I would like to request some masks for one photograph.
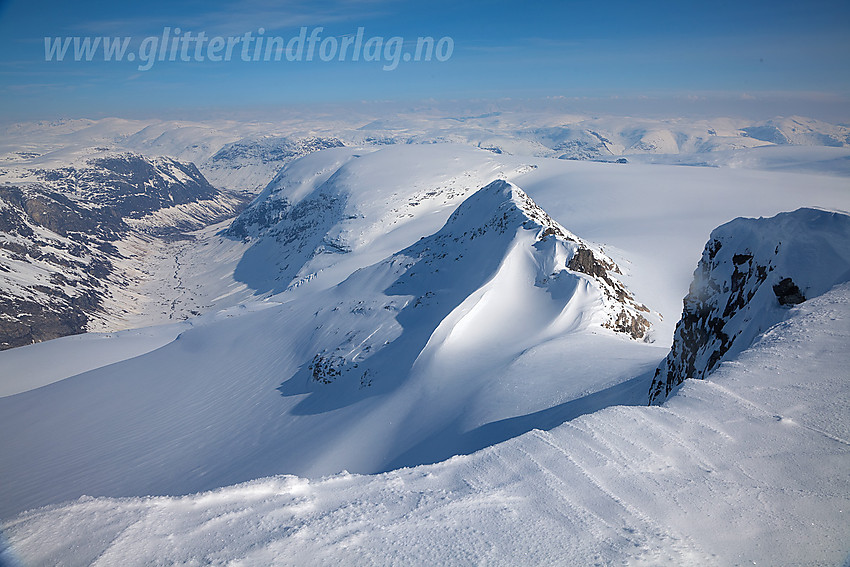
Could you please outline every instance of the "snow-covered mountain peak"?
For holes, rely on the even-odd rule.
[[[499,179],[485,186],[465,200],[451,216],[446,226],[453,226],[465,223],[482,225],[495,224],[501,231],[512,225],[518,223],[527,228],[537,226],[542,230],[537,238],[542,239],[550,235],[555,235],[570,241],[577,242],[578,238],[553,219],[542,209],[521,189],[512,183]]]
[[[444,144],[428,146],[392,146],[378,150],[348,147],[327,149],[295,160],[277,174],[264,190],[223,234],[250,244],[250,249],[236,269],[236,278],[261,294],[297,290],[302,293],[304,284],[325,289],[337,285],[356,270],[376,263],[415,243],[421,236],[435,234],[464,199],[494,179],[506,177],[517,170],[516,160],[500,160],[490,152],[463,146]]]
[[[370,384],[378,376],[419,372],[431,376],[455,371],[495,348],[509,358],[532,345],[566,333],[591,332],[602,327],[635,339],[646,339],[650,326],[648,311],[617,278],[619,267],[598,248],[575,236],[548,215],[520,188],[504,180],[495,180],[463,201],[440,230],[374,265],[358,270],[330,293],[338,302],[328,301],[314,314],[321,336],[315,345],[319,348],[309,368],[315,383],[326,384],[342,381]],[[345,378],[354,371],[359,380]],[[495,364],[491,353],[487,365]],[[452,370],[436,371],[448,365]]]
[[[635,300],[634,296],[616,277],[622,272],[617,265],[601,248],[583,240],[562,226],[532,200],[522,189],[507,181],[497,180],[484,187],[460,205],[447,223],[446,228],[453,227],[470,218],[482,217],[477,222],[478,227],[469,231],[472,235],[490,225],[502,233],[513,225],[534,233],[536,242],[534,246],[541,271],[537,279],[538,284],[545,284],[565,271],[579,273],[591,279],[602,294],[605,309],[609,312],[603,326],[636,339],[646,339],[650,324],[643,314],[648,314],[650,309]]]

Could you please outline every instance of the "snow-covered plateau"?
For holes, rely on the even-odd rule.
[[[740,120],[654,120],[496,114],[263,123],[102,120],[6,126],[0,161],[0,281],[9,307],[0,322],[22,337],[0,356],[0,565],[435,565],[846,565],[850,560],[850,208],[848,128],[797,117],[754,123]],[[77,326],[37,337],[38,321],[22,307]]]

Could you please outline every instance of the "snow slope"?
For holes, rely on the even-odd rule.
[[[282,304],[260,303],[256,311],[244,305],[198,318],[174,341],[154,351],[0,400],[0,427],[23,433],[1,441],[0,515],[86,493],[132,495],[191,492],[284,471],[315,476],[342,471],[375,472],[444,459],[458,453],[468,453],[536,427],[548,427],[611,402],[640,403],[649,373],[665,351],[642,341],[653,317],[617,279],[618,268],[601,250],[567,231],[532,202],[518,187],[497,180],[465,199],[439,231],[370,266],[357,270],[340,284]],[[641,375],[639,382],[605,394],[600,392]]]
[[[653,165],[597,163],[500,155],[478,149],[447,145],[393,146],[375,151],[339,148],[313,154],[290,164],[249,211],[269,202],[281,201],[283,217],[259,215],[241,238],[207,234],[149,269],[162,282],[155,304],[139,303],[144,317],[178,318],[195,310],[206,313],[176,340],[152,352],[109,366],[93,353],[93,370],[62,380],[68,373],[43,378],[49,386],[0,399],[0,421],[7,430],[25,430],[25,436],[0,440],[5,455],[0,470],[11,481],[0,484],[2,515],[84,494],[120,496],[188,493],[283,472],[316,476],[340,471],[373,472],[440,460],[486,447],[537,427],[549,429],[572,417],[616,403],[644,403],[652,371],[665,354],[694,266],[711,229],[739,214],[763,215],[805,204],[850,209],[846,184],[840,177]],[[438,230],[476,189],[499,178],[516,181],[560,227],[569,227],[597,257],[616,264],[621,274],[604,270],[644,304],[665,314],[664,320],[639,311],[653,323],[649,336],[656,344],[637,342],[599,326],[617,313],[599,303],[600,280],[551,276],[567,264],[569,243],[517,229],[471,241],[460,272],[451,247],[439,252]],[[257,242],[273,257],[281,254],[288,222],[317,218],[323,228],[303,249],[301,265],[268,291],[285,290],[262,302],[237,268]],[[258,260],[248,275],[272,282],[282,266]],[[448,241],[481,228],[472,215],[451,234]],[[344,207],[321,208],[322,195],[345,201]],[[344,369],[345,378],[326,385],[320,377]],[[313,216],[285,216],[304,202]],[[414,307],[418,301],[437,305],[429,311]],[[407,265],[434,262],[427,271]],[[105,338],[103,352],[114,348]]]
[[[621,269],[622,279],[647,306],[665,316],[652,332],[657,341],[669,342],[702,247],[713,228],[738,216],[769,216],[808,205],[850,211],[846,179],[839,176],[724,168],[582,162],[539,157],[504,155],[455,144],[405,145],[377,148],[339,148],[315,153],[295,161],[282,170],[231,227],[226,237],[203,238],[180,259],[183,288],[199,289],[219,279],[226,263],[233,275],[231,291],[242,285],[239,297],[265,297],[285,291],[278,301],[289,301],[338,284],[357,269],[376,263],[438,230],[461,201],[496,178],[516,183],[559,223],[592,242],[600,243]],[[195,302],[202,312],[214,307],[221,292]],[[207,278],[202,267],[215,266],[216,276]]]
[[[615,407],[581,417],[548,432],[537,430],[474,454],[439,463],[372,476],[342,474],[314,480],[282,475],[188,496],[129,498],[85,498],[21,514],[2,525],[7,541],[0,555],[7,563],[66,565],[163,564],[315,565],[348,564],[455,564],[806,565],[842,565],[850,555],[850,419],[847,368],[850,363],[850,287],[845,284],[791,309],[791,316],[733,361],[723,363],[707,381],[688,381],[663,407]]]
[[[149,352],[173,341],[181,331],[191,326],[187,321],[170,325],[162,325],[113,333],[88,333],[64,337],[49,341],[36,348],[37,354],[32,354],[34,345],[29,345],[6,351],[0,359],[0,376],[5,377],[0,383],[0,398],[35,389],[72,376]],[[104,349],[103,341],[109,341],[109,347]],[[57,361],[63,362],[58,366]]]

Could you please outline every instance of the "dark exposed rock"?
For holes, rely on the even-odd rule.
[[[0,350],[12,348],[51,339],[85,332],[85,328],[88,318],[84,311],[71,303],[67,297],[61,302],[46,304],[10,297],[1,297],[0,302]]]
[[[682,316],[675,329],[673,345],[669,354],[656,371],[649,395],[651,402],[656,399],[663,399],[678,385],[688,378],[703,379],[715,368],[734,345],[737,337],[736,331],[727,327],[730,320],[745,309],[766,279],[772,267],[759,264],[749,251],[726,251],[723,255],[724,246],[719,239],[713,238],[706,245],[688,294],[685,298]]]
[[[781,306],[782,305],[794,305],[799,304],[805,301],[805,297],[797,285],[793,282],[791,278],[784,278],[777,284],[773,286],[773,290]]]
[[[345,358],[338,356],[331,356],[320,354],[316,354],[308,367],[311,373],[312,379],[316,382],[324,384],[329,384],[335,381],[341,374],[341,369],[345,364]]]
[[[621,310],[614,321],[604,324],[604,326],[620,333],[626,334],[635,339],[640,339],[645,337],[650,329],[651,325],[649,321],[643,316],[639,314],[632,314],[625,310]]]
[[[606,266],[596,260],[591,250],[580,247],[572,257],[567,266],[569,269],[591,275],[607,279],[608,277]]]
[[[619,267],[615,263],[598,258],[594,255],[593,251],[580,244],[575,253],[567,265],[568,269],[589,275],[604,283],[599,288],[611,299],[629,306],[635,311],[649,313],[649,308],[635,301],[633,296],[620,281],[612,277],[610,273],[620,273]],[[602,325],[617,332],[628,334],[635,339],[645,338],[651,326],[650,322],[642,315],[623,308],[616,317]]]
[[[238,239],[246,239],[252,234],[273,226],[284,219],[291,206],[288,200],[284,198],[272,200],[265,200],[255,204],[241,213],[222,233],[226,236]]]
[[[703,379],[714,369],[733,346],[737,337],[736,331],[727,329],[727,323],[746,307],[767,277],[769,269],[755,262],[752,254],[745,252],[722,256],[720,251],[723,247],[719,240],[713,239],[707,244],[684,303],[683,313],[674,333],[674,343],[669,354],[656,371],[649,395],[651,401],[666,398],[674,388],[688,378]],[[731,264],[731,273],[724,275]]]

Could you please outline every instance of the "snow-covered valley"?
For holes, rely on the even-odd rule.
[[[700,122],[574,118],[565,120],[496,115],[460,120],[440,118],[306,124],[178,124],[107,120],[91,124],[18,125],[32,140],[24,157],[8,150],[0,181],[27,188],[35,174],[106,159],[94,145],[200,163],[168,166],[200,175],[182,204],[124,213],[121,238],[98,238],[117,247],[109,258],[123,285],[106,282],[94,331],[0,351],[0,500],[0,560],[16,564],[720,564],[840,565],[849,556],[850,430],[846,350],[850,317],[850,192],[846,127],[797,118],[753,124],[729,119]],[[26,301],[40,280],[63,263],[39,267],[29,251],[1,265],[0,282]],[[14,209],[33,235],[65,245],[23,206]],[[162,194],[179,197],[193,174]],[[30,231],[4,232],[5,241],[27,240]]]

